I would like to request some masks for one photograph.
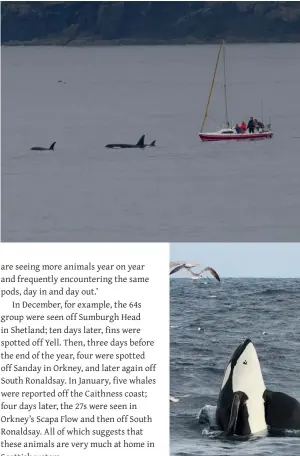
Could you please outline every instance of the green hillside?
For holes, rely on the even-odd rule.
[[[2,44],[34,43],[43,44],[85,44],[109,42],[120,43],[201,42],[214,42],[224,38],[230,42],[264,41],[277,42],[300,41],[300,2],[126,2],[73,2],[2,2],[1,17]]]

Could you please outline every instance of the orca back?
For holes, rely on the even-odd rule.
[[[279,430],[288,429],[290,430],[295,429],[300,430],[300,404],[297,400],[290,396],[284,393],[280,392],[275,392],[266,389],[264,394],[265,406],[265,412],[266,422],[268,426],[272,429]]]

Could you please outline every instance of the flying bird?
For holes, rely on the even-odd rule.
[[[200,267],[200,264],[193,264],[180,261],[170,262],[170,275],[175,273],[184,268],[189,270],[192,268],[197,266]]]
[[[219,276],[217,272],[212,268],[211,267],[207,267],[198,273],[193,272],[190,268],[187,268],[191,274],[194,278],[200,278],[202,273],[206,272],[210,272],[216,279],[216,280],[221,281]]]
[[[203,269],[198,273],[193,272],[191,268],[200,267],[202,266],[199,264],[193,263],[189,263],[181,261],[182,262],[176,261],[178,262],[171,262],[170,265],[170,275],[171,275],[179,271],[179,270],[184,269],[188,270],[192,276],[192,277],[196,278],[200,278],[202,274],[206,272],[210,272],[216,280],[221,281],[219,276],[217,272],[212,268],[210,267],[206,267]]]

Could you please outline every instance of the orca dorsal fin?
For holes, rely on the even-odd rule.
[[[136,145],[137,147],[141,147],[141,148],[145,146],[144,144],[145,136],[146,135],[142,135],[140,139],[139,140]]]
[[[150,145],[151,147],[155,147],[156,145],[156,140],[155,140],[151,142]]]
[[[54,142],[50,145],[49,150],[54,150],[54,145],[55,147],[56,142]]]

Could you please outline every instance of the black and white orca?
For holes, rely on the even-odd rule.
[[[253,344],[249,338],[244,343],[240,344],[233,354],[227,366],[218,400],[216,415],[217,424],[224,431],[227,436],[235,434],[245,436],[266,431],[289,430],[300,430],[300,403],[292,397],[282,392],[276,392],[266,389],[263,378],[257,353]]]
[[[219,395],[216,413],[216,418],[218,426],[224,431],[226,436],[235,435],[246,436],[267,431],[267,425],[265,417],[265,412],[264,393],[266,389],[263,378],[258,357],[254,346],[250,339],[246,339],[244,343],[240,344],[233,354],[227,366]]]
[[[117,143],[108,144],[104,147],[109,148],[117,149],[124,148],[144,148],[148,146],[151,147],[155,147],[156,143],[155,145],[156,141],[155,140],[153,141],[149,144],[145,144],[145,135],[142,135],[142,136],[136,144]]]
[[[49,148],[48,148],[37,146],[32,147],[31,150],[40,150],[38,151],[47,150],[54,150],[54,145],[55,147],[56,142],[53,142],[50,146]]]

